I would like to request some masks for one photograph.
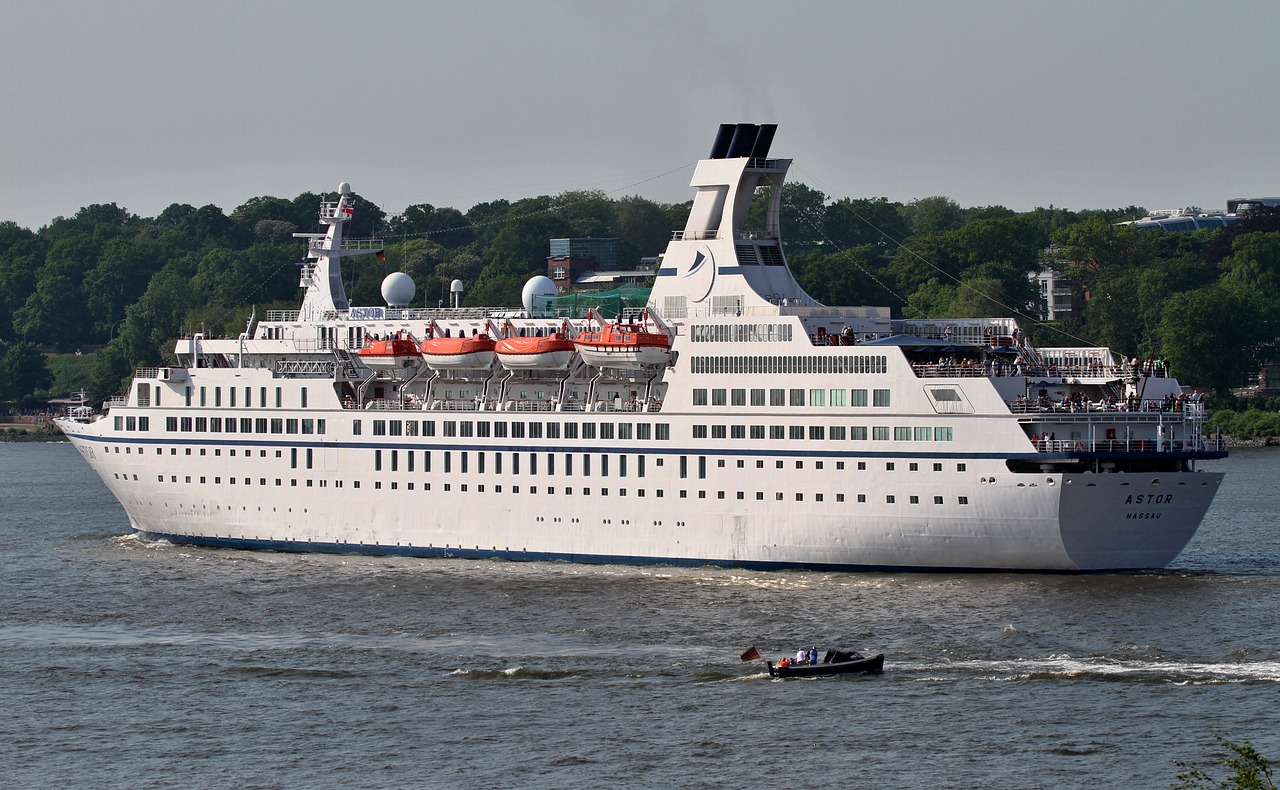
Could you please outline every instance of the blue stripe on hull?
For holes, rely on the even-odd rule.
[[[1085,573],[1089,572],[1057,569],[1026,569],[881,565],[829,563],[773,562],[762,561],[609,555],[434,547],[327,543],[307,541],[285,541],[176,535],[136,529],[137,534],[144,539],[214,548],[275,551],[289,553],[354,554],[372,556],[390,556],[533,562],[566,562],[574,564],[733,568],[761,571],[802,570],[882,572],[1025,573]],[[1124,572],[1125,569],[1107,569],[1106,573]]]

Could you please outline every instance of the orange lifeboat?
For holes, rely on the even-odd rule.
[[[665,333],[650,331],[640,324],[615,324],[605,325],[600,331],[584,331],[574,338],[575,347],[589,365],[601,368],[628,369],[643,369],[669,364],[672,360],[671,340]]]
[[[563,370],[567,368],[572,359],[575,349],[574,342],[566,337],[563,333],[556,332],[544,337],[509,337],[497,341],[495,351],[499,361],[504,367],[514,370],[540,369],[545,370]]]
[[[490,367],[494,359],[495,341],[487,334],[479,334],[468,337],[437,337],[420,343],[420,349],[428,367],[434,370],[473,369],[481,369]]]
[[[392,338],[367,340],[367,345],[359,350],[358,356],[362,363],[371,368],[385,370],[407,369],[416,367],[423,361],[415,341],[398,333]]]

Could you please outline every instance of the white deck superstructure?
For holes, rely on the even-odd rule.
[[[698,190],[686,228],[673,234],[644,315],[627,316],[642,331],[671,337],[670,364],[596,367],[574,353],[565,368],[436,367],[426,364],[364,364],[359,353],[373,338],[546,337],[594,329],[586,318],[465,309],[351,307],[341,287],[341,258],[382,250],[381,241],[345,239],[350,187],[320,208],[321,234],[308,234],[302,310],[269,316],[238,338],[183,337],[175,347],[177,366],[138,370],[129,390],[95,420],[67,419],[60,426],[121,502],[134,529],[146,536],[213,546],[419,555],[776,567],[1067,570],[1158,568],[1172,561],[1191,538],[1219,486],[1221,474],[1194,471],[1196,461],[1225,454],[1202,441],[1203,410],[1165,371],[1128,363],[1104,348],[1033,349],[1011,319],[894,321],[886,308],[821,306],[795,283],[777,234],[781,189],[774,189],[764,232],[742,230],[757,185],[781,186],[790,162],[768,158],[773,126],[723,125],[710,158],[699,163],[691,184]]]

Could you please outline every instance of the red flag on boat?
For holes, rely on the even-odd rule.
[[[379,251],[374,255],[380,260],[385,260],[386,256],[385,251]]]
[[[342,212],[347,215],[353,215],[354,211],[353,207],[349,204],[344,204],[342,208]]]
[[[748,661],[757,660],[762,657],[756,647],[753,646],[740,655],[742,661]]]

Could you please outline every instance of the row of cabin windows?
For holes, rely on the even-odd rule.
[[[749,390],[745,388],[694,388],[693,393],[693,406],[747,406],[749,392],[749,405],[755,407],[813,406],[820,407],[868,407],[868,389],[784,388],[753,388]],[[875,407],[889,407],[891,403],[891,391],[887,389],[872,389],[870,404]]]
[[[224,387],[186,386],[184,394],[186,407],[217,408],[237,408],[255,408],[254,388],[247,386],[242,388],[225,387],[226,397],[224,401]],[[270,400],[268,387],[258,387],[257,392],[256,408],[284,408],[283,388],[274,386]],[[160,406],[162,386],[138,383],[137,398],[139,406]],[[308,409],[309,401],[307,387],[300,387],[298,407]],[[237,395],[243,391],[242,405]]]
[[[442,420],[439,427],[441,437],[528,438],[607,440],[670,440],[670,425],[666,423],[645,423],[541,422],[470,420]],[[372,436],[437,436],[436,420],[394,420],[374,419],[372,423]],[[362,420],[353,420],[352,435],[362,435]]]
[[[760,323],[754,324],[691,325],[689,334],[691,342],[748,342],[752,343],[767,342],[790,342],[793,335],[793,326],[788,324]]]
[[[887,374],[887,357],[878,355],[833,355],[742,356],[695,356],[691,358],[691,372],[698,374],[749,374],[772,375],[805,374]]]
[[[869,438],[874,441],[890,441],[890,426],[842,426],[725,425],[692,425],[692,439],[747,439],[760,440],[767,438],[773,440],[796,440],[865,441]],[[909,427],[896,426],[891,429],[893,441],[953,441],[953,428],[921,426]]]
[[[506,474],[517,475],[522,474],[522,457],[525,474],[538,475],[541,457],[543,474],[557,475],[557,456],[561,475],[569,476],[577,475],[585,478],[593,475],[593,453],[547,453],[438,451],[440,470],[447,474],[455,473],[468,474],[473,470],[478,474],[504,474],[504,458],[506,458]],[[632,468],[636,477],[646,477],[646,456],[635,456],[633,467],[627,455],[599,454],[594,468],[599,477],[608,477],[611,473],[611,461],[617,477],[627,477]],[[402,457],[405,472],[414,472],[419,454],[412,450],[388,450],[376,449],[374,453],[374,471],[400,471]],[[421,472],[432,472],[433,451],[421,451]],[[654,462],[659,466],[663,466],[663,459],[659,458]]]
[[[697,460],[698,479],[705,479],[707,472],[707,456],[699,456]],[[679,478],[687,478],[689,474],[688,456],[679,456]],[[932,470],[941,473],[944,469],[943,462],[932,462]],[[909,462],[908,470],[913,472],[920,471],[920,462]],[[824,460],[813,461],[813,469],[822,470],[825,466]],[[967,463],[963,462],[956,464],[956,472],[967,472]],[[835,461],[836,471],[846,470],[846,461]],[[866,471],[867,461],[856,461],[857,471]],[[764,459],[756,459],[755,469],[762,470],[766,467]],[[805,460],[795,460],[794,464],[797,471],[805,468]],[[745,459],[736,459],[736,469],[746,469]],[[784,460],[775,460],[775,469],[780,470],[785,469]],[[895,471],[895,462],[885,462],[885,471]],[[716,464],[717,468],[726,468],[726,459],[718,458]]]
[[[113,420],[113,426],[116,431],[149,431],[149,417],[145,416],[141,416],[137,417],[133,416],[115,416]]]
[[[322,435],[326,433],[326,420],[307,418],[278,418],[166,417],[166,431],[188,433],[262,433],[279,434]]]
[[[571,496],[576,492],[573,487],[565,486],[558,490],[555,486],[543,486],[544,494]],[[610,496],[610,488],[593,489],[584,486],[581,490],[583,496]],[[227,485],[254,485],[254,477],[227,477]],[[923,503],[919,495],[909,495],[907,503],[915,505]],[[934,495],[931,502],[936,505],[945,505],[944,496]],[[837,491],[834,501],[841,503],[846,502],[846,493]],[[805,492],[793,492],[794,501],[805,502]],[[816,502],[826,501],[824,493],[812,493],[812,500]],[[766,491],[755,491],[755,500],[763,502],[766,498]],[[787,497],[784,492],[774,492],[774,501],[785,501]],[[864,493],[855,494],[857,503],[866,503],[868,496]],[[896,494],[885,495],[886,504],[895,504],[897,500]],[[537,485],[527,486],[527,493],[535,495],[540,492]],[[969,505],[968,496],[958,496],[957,505]],[[746,500],[746,491],[736,491],[735,500]],[[511,485],[510,494],[521,494],[520,485]],[[503,493],[503,487],[500,483],[492,486],[493,493]],[[268,478],[258,478],[257,486],[269,486]],[[718,491],[715,498],[725,501],[728,492]],[[706,500],[708,491],[698,490],[697,498]],[[304,487],[314,487],[317,481],[306,478]],[[619,488],[616,495],[624,497],[628,495],[627,488]],[[424,492],[431,491],[431,483],[425,481],[421,487]],[[679,498],[688,498],[690,491],[683,489],[679,491]],[[208,476],[198,476],[198,484],[208,484]],[[274,486],[281,487],[284,483],[283,478],[274,478]],[[213,476],[213,484],[222,485],[222,476]],[[476,484],[477,493],[485,493],[485,484]],[[292,487],[298,487],[299,479],[291,478],[288,484]],[[327,487],[329,481],[321,478],[318,482],[318,487]],[[399,481],[393,481],[388,483],[391,490],[398,489]],[[636,496],[646,497],[646,489],[636,489]],[[193,477],[187,474],[182,481],[187,484],[193,483]],[[115,473],[116,479],[130,479],[130,475]],[[343,480],[334,480],[334,488],[343,488]],[[406,482],[406,490],[412,491],[415,487],[415,482]],[[375,481],[374,489],[382,489],[384,481]],[[459,484],[459,491],[468,492],[468,484]],[[653,493],[659,498],[664,497],[664,490],[659,489]],[[170,475],[169,482],[178,483],[178,475]],[[443,491],[450,491],[453,486],[449,483],[444,483]],[[360,481],[352,481],[352,488],[360,489]],[[165,482],[165,475],[157,475],[158,482]],[[131,479],[137,480],[136,473]]]

